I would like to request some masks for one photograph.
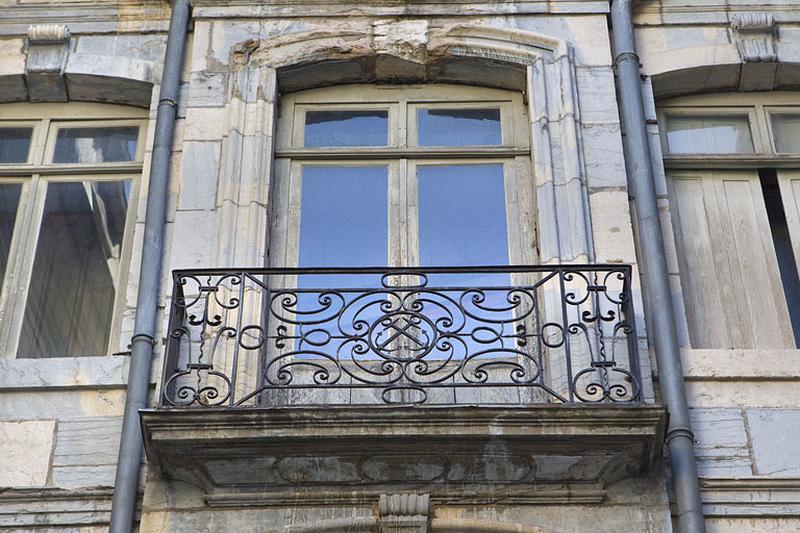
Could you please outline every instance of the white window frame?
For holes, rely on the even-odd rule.
[[[667,169],[695,169],[790,168],[800,168],[800,154],[780,153],[776,152],[770,116],[771,113],[796,113],[800,115],[800,93],[782,92],[769,93],[708,95],[678,98],[659,103],[657,116],[660,124],[666,125],[668,116],[677,115],[698,117],[736,115],[747,115],[750,119],[750,128],[754,146],[754,153],[750,154],[724,153],[720,154],[691,154],[669,153],[665,127],[660,127],[660,138],[664,164]]]
[[[119,105],[71,103],[67,104],[41,104],[19,103],[0,105],[0,127],[12,127],[16,125],[34,125],[28,162],[16,164],[0,164],[0,183],[23,183],[8,260],[0,297],[0,358],[15,359],[17,355],[33,266],[44,208],[48,183],[59,182],[131,180],[131,190],[125,225],[125,232],[120,254],[119,268],[109,342],[105,354],[73,354],[79,356],[109,355],[117,350],[126,295],[138,195],[143,164],[146,130],[146,110]],[[137,151],[134,161],[92,164],[51,163],[58,129],[62,127],[110,127],[114,126],[133,126],[138,128]]]
[[[504,90],[448,85],[381,86],[369,85],[350,85],[298,92],[282,97],[277,128],[276,175],[273,185],[269,266],[297,266],[298,256],[301,177],[303,165],[387,165],[389,169],[388,228],[388,266],[412,266],[418,264],[417,217],[413,207],[399,207],[414,197],[416,191],[401,190],[416,183],[415,166],[422,165],[499,163],[504,166],[509,264],[532,264],[536,262],[536,250],[531,227],[535,210],[530,145],[530,129],[522,94]],[[495,146],[417,146],[416,111],[420,107],[458,109],[500,108],[502,144]],[[303,147],[304,118],[306,110],[329,110],[388,110],[389,124],[388,145],[380,147]],[[409,243],[402,235],[409,235]]]

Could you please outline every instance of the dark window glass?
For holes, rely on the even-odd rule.
[[[776,148],[779,153],[800,153],[800,115],[796,114],[773,114],[771,117]]]
[[[418,120],[419,146],[465,146],[502,145],[500,109],[418,109]]]
[[[126,180],[112,181],[57,182],[48,185],[43,216],[38,239],[17,357],[52,357],[106,355],[113,311],[130,189],[130,182]]]
[[[347,147],[370,146],[388,146],[388,110],[337,110],[335,111],[308,111],[305,118],[304,147]]]
[[[27,127],[10,127],[6,128],[0,128],[0,163],[23,163],[27,162],[29,153],[33,128]]]
[[[750,128],[748,116],[689,116],[671,115],[666,118],[667,126],[667,142],[670,154],[715,154],[738,153],[754,153],[754,148]]]
[[[0,184],[0,293],[4,281],[10,249],[22,187],[22,184]]]

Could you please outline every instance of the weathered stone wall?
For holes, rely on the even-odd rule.
[[[463,82],[526,89],[531,103],[539,252],[542,262],[636,262],[606,15],[607,1],[574,1],[513,3],[381,4],[222,3],[206,0],[195,2],[174,146],[162,305],[167,304],[173,268],[263,265],[267,249],[275,110],[280,92],[334,81],[443,81],[420,66],[455,55],[448,43],[458,25],[484,29],[492,39],[519,39],[510,56],[527,58],[537,75],[487,80],[469,64],[458,75]],[[0,357],[0,454],[9,459],[0,466],[0,526],[19,531],[101,531],[108,518],[127,372],[126,357],[18,361],[0,353]],[[683,351],[710,531],[800,531],[800,453],[796,428],[800,422],[797,351],[691,350]],[[795,0],[758,3],[704,2],[702,9],[690,1],[665,0],[639,4],[636,28],[649,97],[654,98],[713,91],[786,89],[800,86],[800,18]],[[101,2],[54,6],[43,1],[0,5],[0,101],[28,100],[26,33],[30,24],[63,23],[72,31],[64,64],[53,67],[74,100],[117,101],[148,107],[153,121],[168,10],[166,2]],[[664,481],[656,471],[647,477],[610,486],[602,504],[520,504],[432,502],[432,530],[462,531],[494,524],[521,524],[549,531],[670,531]],[[369,531],[377,529],[378,504],[318,504],[301,507],[214,508],[196,487],[164,481],[158,472],[147,471],[142,531],[273,531],[288,525],[311,532],[323,522],[333,528]],[[738,12],[769,11],[780,26],[772,42],[774,59],[754,63],[741,55],[771,52],[740,43],[729,21]],[[152,135],[150,127],[137,212],[134,251],[119,349],[124,352],[132,332]],[[673,241],[653,102],[648,115],[667,242]],[[352,59],[378,53],[403,60],[384,64],[368,75],[329,66],[325,59]],[[682,309],[678,267],[673,249],[669,253],[677,308]],[[321,61],[305,78],[291,68],[301,61]],[[336,33],[347,34],[350,47],[336,43]],[[154,362],[154,384],[161,370],[158,357]]]
[[[704,504],[709,532],[799,531],[800,523],[795,517],[800,507],[800,446],[796,429],[800,420],[799,402],[800,350],[718,350],[690,349],[668,199],[666,175],[661,160],[661,149],[654,105],[649,110],[651,145],[672,281],[683,347],[682,354],[693,423]],[[798,83],[800,12],[796,1],[754,2],[709,1],[700,8],[692,1],[641,2],[636,13],[637,42],[644,72],[649,76],[645,83],[645,93],[660,99],[685,95],[797,89]],[[737,19],[760,16],[775,23],[746,33],[737,31]]]
[[[47,359],[15,359],[13,354],[1,353],[0,358],[0,480],[0,528],[4,531],[63,531],[93,533],[107,530],[122,420],[129,359],[125,355]],[[168,5],[160,3],[98,2],[90,4],[64,3],[57,6],[42,2],[0,5],[0,102],[46,101],[69,102],[115,102],[149,109],[159,77],[164,50]],[[149,129],[137,212],[136,234],[128,286],[120,289],[126,293],[125,319],[116,351],[125,352],[130,340],[137,288],[147,179],[153,132]],[[31,25],[55,24],[52,30],[44,27],[44,35],[63,37],[66,32],[68,39],[31,45],[26,36]]]
[[[540,220],[538,251],[543,262],[635,262],[604,2],[538,2],[527,6],[484,4],[402,8],[366,6],[355,16],[343,3],[316,7],[195,5],[175,138],[165,254],[167,269],[162,290],[165,306],[171,286],[168,272],[176,267],[261,266],[265,260],[276,99],[278,94],[299,80],[288,67],[305,57],[302,47],[285,47],[282,59],[270,47],[301,34],[351,32],[373,51],[401,57],[407,63],[388,64],[374,75],[396,77],[398,67],[424,64],[435,56],[448,57],[454,29],[466,25],[488,31],[483,41],[520,39],[509,57],[522,62],[522,76],[488,80],[465,60],[460,82],[526,89],[531,102],[537,198]],[[1,471],[0,526],[18,530],[101,531],[108,518],[128,362],[124,356],[22,361],[4,358],[0,375],[0,446],[11,467]],[[28,48],[24,36],[30,24],[59,22],[71,30],[62,64],[52,65],[48,73],[61,83],[68,99],[149,105],[152,127],[166,24],[166,4],[101,4],[59,8],[47,13],[39,8],[2,7],[0,29],[0,94],[4,102],[31,99],[27,81]],[[656,472],[652,478],[610,487],[605,506],[549,506],[537,511],[531,506],[460,505],[434,506],[433,522],[450,531],[497,522],[528,524],[552,531],[574,531],[579,524],[594,524],[599,516],[609,531],[625,527],[649,532],[668,529],[663,481]],[[200,523],[212,530],[260,530],[264,522],[280,526],[292,524],[313,532],[317,520],[375,516],[373,506],[325,505],[244,512],[211,508],[191,487],[170,485],[151,470],[147,478],[143,531],[187,531]],[[148,133],[144,167],[136,215],[133,254],[119,349],[125,351],[132,333],[153,128]],[[159,379],[160,359],[154,360],[154,383]],[[395,81],[417,81],[404,75]]]

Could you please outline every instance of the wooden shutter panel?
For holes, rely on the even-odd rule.
[[[791,241],[795,259],[797,263],[798,272],[800,272],[800,171],[778,171],[778,180]]]
[[[762,349],[795,347],[758,173],[754,171],[693,171],[671,173],[672,211],[691,343],[694,348],[749,348]]]

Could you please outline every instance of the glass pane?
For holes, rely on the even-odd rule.
[[[422,266],[480,266],[508,264],[508,248],[503,164],[462,165],[420,165],[417,170],[419,185],[420,261]]]
[[[508,264],[508,247],[503,166],[499,164],[475,164],[477,165],[419,166],[417,171],[419,186],[419,234],[420,265],[425,266],[487,266]],[[442,292],[448,299],[431,306],[439,297],[426,297],[422,302],[425,316],[434,324],[445,324],[445,330],[452,332],[449,345],[436,345],[426,360],[464,359],[482,354],[489,358],[501,359],[510,355],[502,350],[505,336],[513,335],[513,318],[509,297],[510,275],[500,273],[468,274],[445,274],[429,276],[429,287],[453,289]],[[496,336],[497,342],[481,342],[481,335]],[[464,308],[463,313],[446,302],[456,302]],[[452,320],[456,327],[449,330],[446,325]]]
[[[449,146],[502,145],[500,114],[500,109],[418,109],[418,116],[419,146]]]
[[[4,128],[0,128],[0,163],[27,163],[33,128],[27,127],[8,127]]]
[[[419,249],[421,266],[488,266],[509,264],[503,164],[475,164],[471,165],[427,165],[418,167],[419,213]],[[462,275],[457,276],[458,283],[470,282],[476,284],[508,284],[508,275],[483,274],[466,277]],[[447,276],[435,276],[437,284],[447,282]]]
[[[796,114],[773,114],[771,117],[776,148],[779,153],[800,153],[800,115]]]
[[[98,182],[61,182],[48,184],[43,217],[36,250],[18,353],[17,357],[58,357],[102,355],[106,354],[113,312],[130,190],[130,180]]]
[[[0,292],[1,292],[5,276],[10,249],[22,187],[22,184],[0,184]]]
[[[388,168],[384,166],[307,166],[303,169],[299,252],[299,266],[331,267],[386,266],[388,261]],[[306,283],[335,283],[332,275],[315,280],[306,276]],[[354,276],[346,276],[347,283],[354,283]]]
[[[299,252],[299,267],[339,267],[386,266],[388,257],[388,217],[387,213],[388,171],[387,166],[306,166],[303,171]],[[343,358],[375,359],[373,354],[352,351],[357,348],[342,337],[343,332],[354,333],[352,323],[359,321],[374,322],[380,314],[379,302],[384,300],[385,296],[359,300],[361,309],[356,313],[344,314],[340,322],[335,311],[351,303],[364,294],[363,288],[380,287],[381,275],[306,275],[298,276],[296,304],[286,307],[287,311],[296,312],[299,321],[293,333],[297,337],[294,347],[296,356],[314,359],[318,357],[319,345],[314,345],[314,338],[331,336],[322,351],[337,354]],[[328,292],[329,288],[336,291],[332,297]]]
[[[668,116],[667,121],[667,140],[670,153],[695,154],[753,153],[754,149],[749,124],[748,116]]]
[[[308,111],[305,118],[304,147],[345,147],[368,146],[388,146],[388,110],[337,110],[335,111]]]
[[[134,161],[136,156],[138,133],[138,127],[132,126],[130,127],[96,127],[62,128],[58,131],[53,159],[53,163],[80,163],[91,164],[96,163]]]

